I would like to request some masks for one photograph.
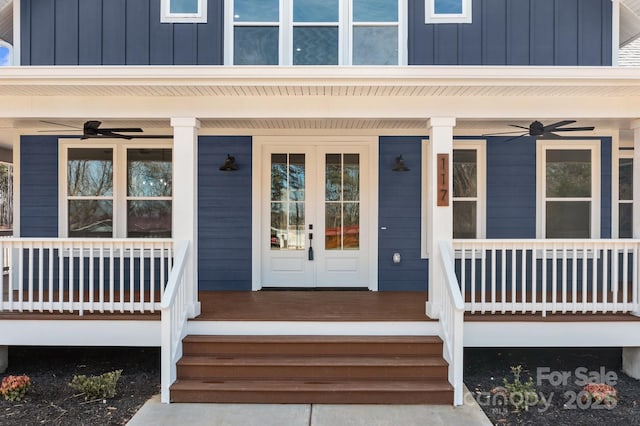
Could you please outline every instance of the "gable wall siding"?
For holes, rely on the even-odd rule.
[[[208,22],[200,24],[173,24],[160,22],[160,0],[22,0],[21,33],[22,38],[21,61],[22,65],[223,65],[223,0],[208,0]]]
[[[380,137],[379,142],[379,213],[378,240],[379,250],[378,255],[379,291],[416,291],[427,290],[428,276],[428,261],[421,258],[421,163],[422,141],[425,137]],[[405,172],[392,172],[395,158],[402,154],[410,171]],[[401,253],[402,261],[398,264],[393,264],[392,257],[395,252]]]
[[[198,147],[198,236],[199,290],[225,290],[248,291],[252,289],[252,148],[252,138],[239,136],[200,136]],[[234,156],[239,168],[236,172],[224,172],[218,169],[228,154]]]
[[[409,24],[408,52],[410,65],[540,65],[611,66],[612,18],[611,0],[473,0],[472,24],[425,24],[425,0],[408,0]]]
[[[58,136],[48,136],[22,136],[20,143],[20,236],[25,237],[58,237]]]

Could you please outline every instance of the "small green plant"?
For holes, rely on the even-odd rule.
[[[27,392],[31,385],[31,379],[26,375],[15,376],[11,375],[4,378],[3,379],[0,386],[0,393],[4,398],[5,400],[12,401],[21,401]]]
[[[74,375],[73,379],[69,384],[70,387],[84,394],[86,400],[103,399],[115,397],[117,383],[123,370],[116,370],[114,371],[105,373],[101,375],[97,376]]]
[[[537,405],[539,401],[536,389],[532,377],[523,383],[520,378],[522,371],[522,365],[517,365],[519,366],[511,367],[511,371],[514,377],[512,384],[505,377],[503,380],[505,388],[507,392],[509,404],[513,406],[516,412],[523,410],[528,411],[529,407]]]

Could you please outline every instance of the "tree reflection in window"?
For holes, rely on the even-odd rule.
[[[304,233],[305,221],[305,154],[272,154],[271,159],[271,210],[270,233],[270,246],[272,250],[303,250],[305,246],[305,237]]]
[[[360,225],[360,170],[358,154],[326,154],[325,179],[325,250],[340,250],[359,249]]]
[[[127,149],[127,237],[167,238],[171,237],[172,211],[172,149]]]
[[[68,233],[70,237],[113,237],[113,148],[72,148],[68,150],[67,179],[68,210]]]

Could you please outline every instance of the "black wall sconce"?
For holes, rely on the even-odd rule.
[[[392,171],[403,172],[410,171],[410,169],[406,167],[404,160],[402,155],[399,155],[399,156],[395,158],[395,164],[393,168],[392,167]]]
[[[219,170],[222,171],[236,171],[238,170],[238,166],[236,162],[235,157],[228,154],[226,159],[225,159],[223,164],[220,166]]]

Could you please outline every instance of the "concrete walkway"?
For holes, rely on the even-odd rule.
[[[217,426],[364,426],[423,426],[427,425],[466,426],[482,425],[491,426],[491,423],[482,410],[468,393],[463,406],[455,408],[451,406],[433,405],[362,405],[254,404],[162,404],[158,395],[147,402],[131,420],[127,425],[134,426],[162,425]]]

